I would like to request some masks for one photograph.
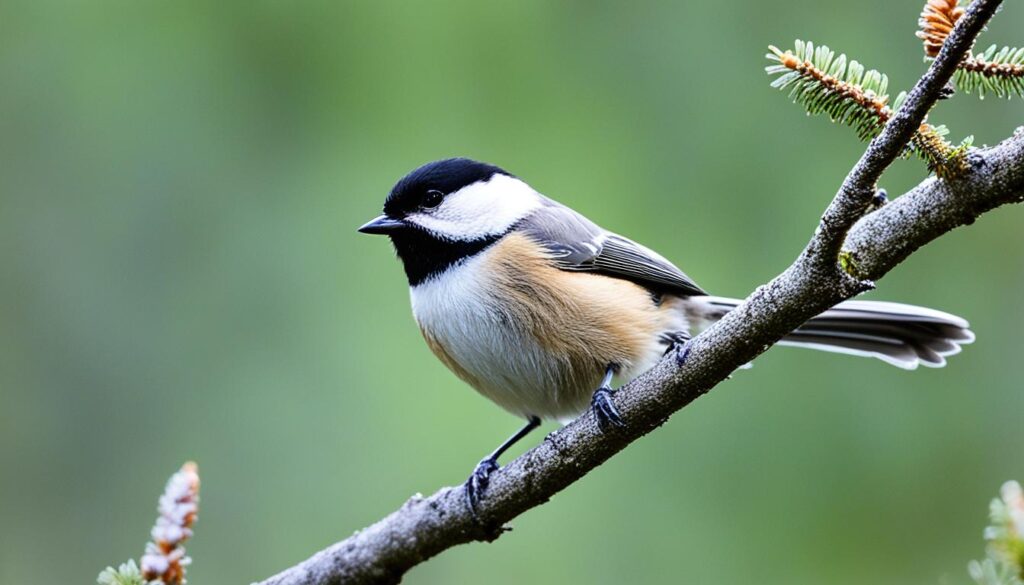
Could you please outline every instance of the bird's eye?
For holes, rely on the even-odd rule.
[[[430,190],[425,193],[421,204],[423,208],[433,208],[438,206],[442,202],[444,195],[440,191],[434,190]]]

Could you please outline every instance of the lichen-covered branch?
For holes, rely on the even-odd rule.
[[[540,505],[639,438],[661,425],[675,412],[692,402],[809,318],[866,289],[919,247],[999,206],[1024,200],[1024,129],[995,147],[970,151],[968,168],[953,180],[928,179],[907,194],[868,215],[878,177],[903,151],[1001,0],[975,0],[958,21],[931,66],[844,181],[807,246],[793,264],[771,282],[758,288],[737,308],[689,343],[687,360],[681,365],[671,356],[615,393],[615,403],[628,426],[603,432],[590,412],[545,438],[543,442],[493,474],[479,509],[480,523],[469,511],[461,487],[445,487],[429,497],[414,496],[389,516],[259,585],[395,583],[412,567],[458,544],[497,539],[506,523],[527,510]],[[840,250],[846,261],[840,266]]]

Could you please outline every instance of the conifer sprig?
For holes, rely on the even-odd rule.
[[[776,63],[765,68],[768,75],[777,75],[771,86],[784,91],[789,90],[789,97],[807,110],[808,114],[827,114],[831,120],[852,127],[862,140],[869,140],[878,135],[905,98],[905,92],[898,95],[890,107],[887,76],[873,69],[869,70],[855,60],[848,60],[845,54],[838,55],[826,46],[797,40],[794,50],[784,52],[774,46],[769,46],[771,52],[765,56]],[[956,148],[944,138],[947,129],[924,123],[913,136],[910,149],[926,162],[931,170],[944,179],[965,169],[967,142]]]
[[[1024,47],[1018,48],[1007,47],[999,48],[994,44],[984,52],[966,59],[955,72],[954,79],[959,89],[967,93],[978,92],[979,98],[984,99],[986,93],[992,93],[999,97],[1009,98],[1014,95],[1024,98]]]
[[[989,93],[1008,98],[1014,95],[1024,98],[1024,48],[1000,47],[993,45],[984,52],[967,58],[959,64],[954,76],[954,81],[958,89],[967,93],[977,93],[982,100]],[[923,40],[926,57],[935,58],[958,20],[964,15],[965,9],[958,5],[958,0],[927,0],[918,21],[919,29],[915,35]]]
[[[152,541],[147,544],[139,566],[144,579],[164,585],[183,585],[185,581],[185,570],[192,560],[185,555],[184,543],[192,536],[192,527],[197,518],[200,482],[197,465],[191,461],[185,463],[178,472],[171,476],[158,503],[159,516],[151,532]]]
[[[192,536],[192,527],[197,518],[200,484],[197,465],[193,462],[187,462],[170,478],[158,503],[159,516],[151,532],[152,540],[147,543],[145,551],[138,566],[132,559],[116,568],[108,567],[97,577],[97,585],[186,585],[185,569],[192,561],[185,555],[184,542]]]
[[[1002,486],[1001,497],[993,500],[990,506],[991,525],[984,532],[985,538],[988,542],[987,557],[984,561],[972,561],[968,568],[977,585],[1024,585],[1024,490],[1017,481],[1009,481]]]
[[[766,67],[768,75],[780,75],[772,83],[772,87],[785,91],[789,90],[789,97],[796,103],[803,105],[810,114],[827,113],[831,119],[854,128],[861,139],[867,140],[878,134],[891,115],[887,95],[888,78],[875,70],[867,70],[856,60],[848,60],[844,53],[838,56],[826,46],[816,46],[812,43],[797,40],[793,51],[784,52],[774,46],[769,47],[771,52],[765,56],[779,64]]]

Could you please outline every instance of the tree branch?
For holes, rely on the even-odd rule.
[[[1003,204],[1024,201],[1024,127],[995,148],[970,151],[970,168],[950,182],[928,179],[903,196],[865,217],[879,176],[899,156],[982,29],[1001,2],[997,0],[976,0],[957,24],[934,63],[880,135],[871,142],[823,215],[821,224],[799,258],[778,277],[754,291],[744,303],[690,342],[687,359],[681,367],[671,356],[615,393],[615,402],[628,427],[603,433],[591,412],[547,436],[543,442],[493,474],[478,513],[485,524],[475,521],[466,505],[462,487],[445,487],[429,497],[415,496],[389,516],[258,585],[396,583],[412,567],[460,543],[492,540],[501,535],[503,525],[523,512],[541,504],[653,429],[813,316],[873,286],[871,279],[878,279],[921,246]],[[845,240],[849,261],[844,271],[837,259]]]
[[[929,70],[920,78],[880,135],[871,142],[858,162],[846,177],[839,191],[823,215],[820,228],[808,248],[809,253],[819,248],[823,251],[819,263],[832,263],[833,258],[839,251],[847,232],[867,210],[875,193],[875,184],[883,172],[903,151],[938,99],[943,87],[950,81],[958,66],[968,54],[985,25],[1001,4],[1000,0],[973,3],[963,18],[959,19]]]

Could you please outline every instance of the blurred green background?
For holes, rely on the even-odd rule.
[[[356,234],[355,227],[377,213],[393,181],[424,161],[460,154],[498,163],[599,222],[663,252],[714,294],[742,296],[786,267],[805,243],[828,200],[863,148],[850,131],[806,115],[767,85],[763,55],[769,42],[788,48],[795,37],[822,41],[888,73],[895,88],[907,88],[925,68],[914,32],[921,1],[910,2],[542,2],[50,2],[21,0],[0,7],[0,584],[89,583],[103,566],[140,555],[165,478],[186,458],[199,461],[203,478],[202,511],[188,580],[196,585],[242,583],[268,576],[387,514],[412,494],[463,481],[478,459],[521,424],[468,389],[431,356],[411,319],[404,276],[386,241]],[[526,514],[496,544],[462,546],[412,571],[412,583],[966,583],[965,562],[982,556],[987,504],[1005,479],[1024,479],[1024,392],[1020,387],[1024,295],[1024,208],[999,210],[914,255],[870,296],[938,307],[970,318],[979,339],[945,369],[904,372],[879,362],[782,348],[768,354],[554,500]],[[998,142],[1022,121],[1022,103],[960,96],[939,106],[932,119],[981,144]],[[981,42],[1024,43],[1024,7],[1010,3]],[[895,195],[926,176],[920,161],[899,161],[882,182]]]

